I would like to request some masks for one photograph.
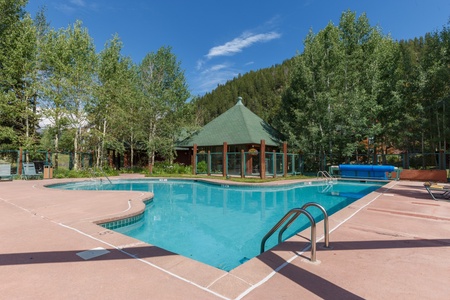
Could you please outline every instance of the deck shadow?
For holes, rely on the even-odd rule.
[[[264,254],[261,260],[263,262],[273,269],[279,274],[284,276],[322,299],[341,299],[358,300],[365,299],[337,285],[332,282],[306,270],[292,264],[287,264],[283,258],[272,252]],[[283,264],[287,265],[279,269]]]
[[[15,265],[40,264],[60,263],[79,262],[85,262],[97,260],[118,260],[142,258],[146,258],[166,256],[177,256],[179,255],[155,246],[144,246],[140,247],[135,247],[127,248],[122,250],[113,248],[106,248],[109,252],[109,253],[87,260],[85,260],[76,254],[84,251],[82,250],[52,251],[13,253],[4,253],[0,254],[0,266]]]
[[[299,285],[321,298],[326,299],[363,299],[363,298],[317,275],[290,263],[272,251],[267,251],[257,258],[279,274],[284,276]],[[398,249],[411,248],[425,248],[450,247],[450,239],[404,239],[400,240],[384,240],[362,241],[333,241],[330,245],[333,251],[364,250]],[[297,252],[306,247],[307,243],[299,241],[292,242],[287,241],[277,247],[278,250]],[[323,250],[323,243],[317,243],[317,256],[320,260],[320,252],[330,250]],[[304,254],[298,255],[306,260],[310,259]]]

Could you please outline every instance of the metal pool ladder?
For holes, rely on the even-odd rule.
[[[337,182],[337,178],[331,175],[326,171],[319,171],[317,174],[317,178],[321,178],[325,179],[327,183],[335,183]]]
[[[108,180],[111,185],[112,183],[110,179],[103,170],[104,169],[98,168],[99,172],[100,170],[101,175],[102,175]],[[95,169],[89,168],[89,170],[91,173],[92,174],[91,179],[94,180],[94,178],[97,178],[97,173]],[[100,177],[100,182],[102,182],[101,179]]]
[[[265,244],[268,238],[274,234],[283,224],[285,224],[280,230],[278,234],[278,243],[282,243],[282,236],[285,230],[302,214],[306,215],[309,220],[311,224],[311,261],[314,262],[316,261],[316,223],[314,219],[310,213],[305,208],[312,206],[319,208],[322,212],[324,216],[324,228],[325,244],[325,248],[329,248],[329,230],[328,215],[326,211],[322,206],[314,202],[310,202],[305,204],[300,208],[294,208],[289,211],[262,239],[260,253],[263,253],[265,250]]]

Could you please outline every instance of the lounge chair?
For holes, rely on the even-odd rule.
[[[4,180],[4,179],[8,180],[12,180],[11,169],[11,165],[9,164],[0,164],[0,180]]]
[[[437,200],[436,197],[447,199],[450,199],[450,186],[448,185],[437,184],[437,183],[426,182],[425,181],[424,186],[430,195],[434,200]]]
[[[29,179],[33,179],[33,178],[37,179],[41,178],[43,174],[38,174],[36,171],[36,169],[34,163],[23,163],[23,167],[22,178]]]

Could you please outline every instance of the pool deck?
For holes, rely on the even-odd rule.
[[[98,191],[68,191],[45,188],[43,185],[71,180],[39,180],[0,182],[0,294],[3,299],[396,299],[448,299],[450,294],[450,201],[433,201],[421,182],[393,181],[330,217],[330,249],[323,249],[323,223],[318,223],[317,263],[310,262],[310,250],[302,251],[308,245],[309,229],[288,241],[229,272],[223,271],[163,250],[98,226],[95,222],[115,219],[140,213],[144,207],[142,201],[151,197],[151,193]]]

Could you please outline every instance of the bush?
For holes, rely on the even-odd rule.
[[[112,176],[116,176],[120,173],[116,170],[108,168],[103,169],[103,172],[99,170],[95,169],[70,170],[65,168],[59,168],[54,170],[53,175],[54,178],[88,178],[97,177]]]
[[[207,172],[207,165],[206,161],[200,161],[202,162],[198,162],[197,167],[197,173],[202,174],[206,174]]]
[[[163,175],[184,174],[192,174],[192,170],[190,166],[188,166],[181,164],[170,164],[166,162],[156,162],[154,165],[152,171],[154,172],[150,175]]]
[[[161,176],[165,175],[186,174],[192,174],[192,170],[191,166],[187,166],[182,164],[171,164],[163,162],[156,162],[153,168],[153,174],[149,174],[149,171],[147,167],[142,167],[124,168],[119,171],[112,168],[106,167],[101,170],[96,169],[74,170],[69,170],[65,168],[59,168],[54,170],[53,177],[56,178],[87,178],[109,176],[117,176],[121,173],[136,173],[148,175],[156,175]]]
[[[148,168],[144,167],[139,167],[135,166],[131,168],[131,167],[122,168],[120,171],[120,173],[133,174],[144,174],[148,173]]]

